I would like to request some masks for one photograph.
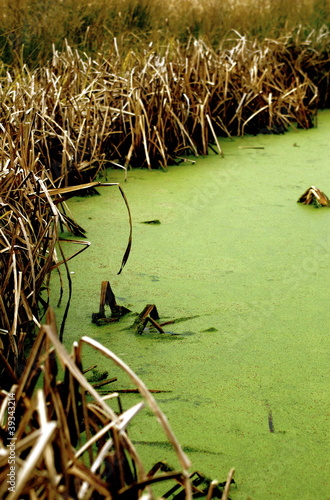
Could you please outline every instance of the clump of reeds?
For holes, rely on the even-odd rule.
[[[313,126],[317,108],[329,105],[328,81],[329,75],[329,57],[325,50],[330,38],[329,31],[325,28],[304,38],[299,29],[277,40],[270,39],[259,42],[233,32],[231,37],[223,41],[219,49],[215,50],[203,42],[191,38],[184,46],[175,40],[162,47],[149,47],[138,52],[130,51],[124,57],[113,39],[113,52],[93,59],[67,46],[63,52],[54,51],[51,63],[37,71],[29,71],[25,65],[19,72],[2,77],[0,119],[7,124],[13,143],[20,140],[22,127],[29,128],[24,147],[38,157],[58,187],[92,181],[107,166],[164,168],[186,154],[207,155],[210,143],[217,153],[222,153],[218,135],[237,136],[245,133],[282,132],[291,124],[306,128]]]
[[[0,332],[1,388],[7,388],[24,367],[26,340],[28,345],[34,332],[40,325],[40,319],[49,299],[46,278],[52,270],[67,262],[72,257],[65,257],[59,244],[59,229],[65,227],[73,233],[82,235],[82,230],[67,213],[59,190],[55,190],[57,196],[53,196],[53,184],[50,176],[31,145],[35,137],[31,131],[32,123],[20,123],[14,134],[12,125],[7,123],[7,129],[1,127],[0,184],[0,273],[1,277],[0,294]],[[83,248],[87,248],[88,242],[83,242]]]
[[[23,140],[19,157],[14,153],[16,149],[6,131],[2,129],[2,151],[0,179],[0,267],[1,275],[0,298],[0,314],[1,322],[0,349],[2,365],[8,365],[8,370],[14,373],[22,360],[24,339],[27,332],[31,330],[31,324],[39,325],[39,306],[38,301],[41,288],[47,273],[55,261],[55,245],[57,241],[57,225],[59,218],[58,210],[51,200],[47,198],[47,191],[43,169],[38,164],[38,160],[33,156],[35,172],[30,169],[30,163],[32,152],[25,148]],[[6,148],[6,139],[9,141]]]
[[[0,387],[5,388],[18,376],[24,367],[26,351],[36,328],[40,327],[40,320],[49,303],[49,289],[47,283],[51,272],[56,269],[60,274],[60,266],[64,266],[69,284],[69,297],[65,312],[60,334],[62,340],[65,321],[70,303],[72,288],[67,262],[87,248],[90,243],[85,240],[70,239],[70,242],[78,245],[78,250],[72,255],[66,255],[61,246],[65,239],[59,237],[59,233],[65,229],[74,235],[84,237],[84,230],[72,218],[65,203],[66,197],[86,189],[102,184],[98,182],[69,187],[55,187],[51,173],[41,161],[33,147],[38,131],[32,130],[31,123],[24,122],[19,126],[14,137],[12,128],[9,123],[7,130],[1,127],[2,137],[0,163],[0,272],[1,279],[0,292]],[[132,226],[128,202],[120,185],[116,183],[103,183],[106,186],[118,186],[128,209],[130,231],[127,248],[123,258],[119,274],[129,257],[132,235]],[[11,374],[9,378],[3,375],[7,372]]]
[[[164,484],[164,491],[178,484],[182,487],[181,498],[191,498],[196,495],[208,494],[192,483],[189,472],[190,462],[174,435],[165,416],[144,384],[127,365],[109,350],[87,336],[74,344],[70,356],[58,339],[53,313],[49,310],[46,324],[41,327],[21,378],[7,390],[0,391],[0,498],[41,499],[70,498],[85,500],[121,498],[125,499],[154,498],[152,483]],[[160,424],[177,457],[180,470],[173,470],[163,464],[158,464],[150,472],[146,471],[135,447],[127,432],[127,428],[131,421],[143,408],[147,404]],[[84,366],[82,352],[87,346],[92,347],[122,369],[135,385],[142,399],[129,409],[123,411],[118,392],[110,392],[102,397],[83,374],[89,369]],[[222,498],[227,498],[231,473]],[[215,484],[211,483],[208,498],[211,499]],[[58,375],[61,367],[63,375]],[[14,413],[16,418],[8,418]]]

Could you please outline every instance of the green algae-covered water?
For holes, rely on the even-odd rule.
[[[169,172],[138,170],[130,172],[126,184],[121,171],[109,172],[108,181],[121,182],[129,202],[133,219],[133,247],[128,263],[121,274],[117,276],[128,235],[127,212],[117,187],[101,188],[99,197],[71,199],[69,206],[75,218],[86,230],[92,246],[70,263],[73,283],[73,297],[64,339],[67,346],[82,335],[92,336],[120,356],[140,376],[150,389],[165,391],[155,395],[173,430],[192,462],[192,470],[199,470],[213,479],[225,480],[229,469],[234,467],[237,486],[231,489],[231,498],[240,499],[330,499],[330,398],[329,393],[330,353],[330,209],[299,205],[295,202],[311,184],[330,195],[330,111],[319,113],[319,127],[308,131],[293,131],[282,136],[261,136],[221,140],[225,159],[211,152],[210,156],[169,168]],[[165,327],[169,334],[160,334],[148,331],[138,337],[129,328],[135,317],[125,317],[117,324],[100,327],[91,324],[91,314],[98,311],[100,288],[102,280],[110,281],[119,303],[139,313],[146,304],[155,304],[163,319],[192,318]],[[147,468],[160,459],[176,466],[176,459],[154,416],[146,408],[133,422],[129,432]],[[126,376],[104,359],[86,349],[85,366],[98,363],[98,368],[118,377],[118,381],[110,386],[112,390],[132,387]],[[127,408],[139,399],[137,395],[123,395],[122,404]],[[160,219],[161,225],[142,224],[151,219]],[[67,244],[67,254],[73,249]]]

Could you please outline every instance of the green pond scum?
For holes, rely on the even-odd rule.
[[[73,295],[63,341],[68,346],[82,334],[95,338],[122,358],[152,390],[167,391],[159,395],[161,406],[182,446],[188,451],[195,470],[220,481],[225,480],[230,469],[234,466],[236,484],[229,493],[234,500],[295,500],[330,499],[330,407],[329,403],[330,295],[330,211],[297,204],[297,199],[312,185],[330,195],[330,111],[321,111],[316,129],[293,130],[283,135],[261,135],[221,140],[224,158],[214,154],[169,168],[168,172],[140,170],[130,171],[126,183],[121,171],[108,171],[108,181],[122,183],[132,213],[133,239],[131,255],[122,273],[117,275],[129,233],[126,208],[118,190],[99,189],[100,197],[70,199],[69,207],[91,242],[89,249],[69,263],[73,287]],[[98,309],[100,284],[105,280],[109,281],[119,304],[139,314],[147,304],[155,304],[161,319],[186,318],[167,327],[174,333],[194,332],[189,335],[163,335],[150,329],[137,336],[132,330],[132,315],[123,316],[118,323],[98,327],[91,322],[92,312]],[[164,437],[157,422],[146,409],[133,422],[129,431],[148,470],[160,459],[174,465],[172,448],[163,445]],[[86,351],[88,363],[118,379],[110,385],[113,390],[133,388],[130,381],[106,360]],[[120,396],[124,408],[140,396],[128,393]],[[54,274],[52,287],[56,296],[59,278]],[[140,224],[158,219],[162,224]],[[59,322],[64,305],[57,311]],[[66,243],[65,252],[70,253],[70,243]]]

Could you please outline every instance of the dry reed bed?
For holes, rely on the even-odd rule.
[[[79,227],[71,218],[66,215],[64,205],[50,196],[52,184],[43,166],[29,148],[29,126],[21,125],[19,144],[13,144],[11,136],[2,128],[0,183],[0,266],[1,274],[0,297],[0,341],[1,377],[5,366],[7,374],[1,381],[1,387],[5,388],[12,382],[12,378],[21,371],[24,364],[24,341],[39,325],[41,306],[47,304],[48,297],[47,289],[42,299],[42,290],[47,276],[62,263],[62,257],[58,258],[57,253],[60,252],[58,233],[60,224],[71,231],[78,231]],[[88,243],[84,243],[83,248],[87,247]]]
[[[3,143],[8,139],[11,150],[6,151],[2,143],[2,160],[0,176],[0,244],[1,281],[0,300],[0,314],[1,322],[0,339],[1,373],[5,365],[13,377],[22,360],[25,335],[32,332],[33,324],[39,326],[39,310],[38,297],[47,272],[54,263],[55,246],[58,238],[57,225],[59,214],[55,205],[42,195],[46,190],[44,179],[34,174],[32,168],[38,169],[36,161],[33,166],[29,162],[32,158],[25,158],[30,152],[25,150],[24,145],[19,159],[14,153],[15,149],[6,133],[2,129]],[[8,379],[2,381],[1,387],[7,387]],[[39,171],[44,171],[39,165]]]
[[[25,66],[18,74],[1,78],[0,120],[7,125],[14,142],[18,138],[21,125],[30,124],[29,142],[24,148],[33,151],[45,167],[61,185],[91,181],[105,167],[115,164],[125,167],[165,168],[184,154],[206,155],[211,142],[221,154],[221,147],[216,140],[219,135],[233,136],[250,133],[283,131],[292,123],[304,128],[312,126],[317,107],[329,106],[329,54],[326,48],[329,43],[329,32],[325,28],[302,40],[299,30],[278,40],[251,41],[233,32],[233,37],[224,41],[216,52],[201,41],[191,39],[185,47],[174,41],[155,51],[152,46],[137,53],[131,51],[124,55],[119,54],[115,39],[112,53],[107,57],[99,55],[95,61],[67,46],[64,52],[55,52],[49,66],[30,72]]]
[[[126,364],[110,351],[88,336],[73,344],[72,353],[68,354],[58,338],[54,316],[50,309],[46,324],[41,327],[21,378],[6,391],[0,390],[0,430],[3,441],[0,445],[0,497],[7,500],[36,498],[41,499],[121,499],[154,498],[151,484],[164,482],[164,491],[176,484],[180,484],[186,500],[202,491],[192,483],[188,470],[190,463],[173,433],[166,418],[159,408],[155,400],[144,384]],[[172,446],[180,469],[172,470],[160,463],[150,471],[146,472],[137,451],[126,430],[130,422],[143,408],[146,403],[150,408]],[[124,412],[117,392],[112,392],[102,397],[85,377],[82,352],[88,346],[93,348],[123,370],[137,389],[142,399]],[[232,470],[221,498],[226,500],[233,471]],[[215,485],[212,481],[207,498],[213,498],[212,491]],[[9,468],[15,455],[15,470]],[[64,372],[62,377],[58,375],[60,366]],[[15,420],[8,418],[14,412]]]
[[[61,288],[63,281],[61,268],[65,268],[69,291],[69,295],[60,332],[60,341],[63,337],[64,326],[70,303],[72,290],[68,261],[86,249],[90,244],[87,240],[59,237],[59,232],[65,230],[76,236],[84,237],[84,230],[72,218],[65,202],[66,197],[82,190],[93,188],[97,185],[118,187],[127,206],[130,229],[127,248],[123,256],[120,273],[129,257],[132,235],[132,227],[129,206],[120,184],[94,182],[77,186],[56,188],[38,156],[34,157],[34,151],[27,149],[30,144],[31,130],[29,124],[22,124],[19,133],[19,144],[14,144],[6,130],[2,129],[3,136],[0,175],[0,269],[1,275],[0,296],[0,387],[6,388],[22,370],[25,364],[25,340],[29,341],[35,330],[40,327],[40,318],[49,305],[49,291],[48,282],[52,271],[57,270],[60,275]],[[62,247],[65,241],[75,244],[78,249],[68,256]]]

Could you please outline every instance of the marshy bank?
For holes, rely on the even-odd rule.
[[[87,307],[98,294],[101,281],[110,279],[116,293],[121,284],[115,276],[128,238],[127,220],[122,235],[124,205],[112,189],[109,202],[111,213],[101,225],[106,194],[80,204],[82,221],[74,222],[69,210],[77,201],[66,201],[85,184],[106,175],[109,165],[119,168],[107,175],[122,182],[131,167],[124,192],[139,189],[141,178],[157,186],[158,193],[148,193],[155,207],[163,193],[165,199],[158,214],[152,214],[144,195],[140,195],[139,221],[134,220],[137,241],[147,245],[142,260],[132,253],[125,275],[127,290],[122,295],[132,308],[155,301],[161,315],[171,319],[187,318],[174,326],[176,335],[132,337],[129,330],[111,332],[111,342],[127,342],[128,353],[136,344],[142,364],[135,367],[154,386],[153,373],[143,352],[149,344],[155,366],[162,359],[158,371],[177,373],[178,364],[184,380],[160,381],[177,390],[172,401],[164,394],[164,402],[170,413],[182,398],[200,425],[212,426],[212,411],[205,416],[205,407],[214,405],[214,391],[218,391],[225,410],[235,403],[221,387],[212,387],[210,360],[218,357],[208,351],[212,334],[225,353],[234,365],[243,369],[253,378],[272,380],[273,372],[262,378],[269,367],[263,336],[255,322],[273,317],[278,305],[285,318],[286,307],[275,293],[270,306],[257,301],[268,292],[264,277],[273,271],[273,256],[269,260],[260,228],[270,234],[265,218],[273,186],[265,182],[263,193],[251,187],[246,205],[246,194],[230,191],[240,181],[248,186],[251,179],[248,159],[269,158],[268,152],[261,149],[230,151],[233,137],[262,132],[267,143],[290,127],[309,128],[316,124],[317,108],[329,107],[329,33],[327,25],[310,30],[301,27],[282,32],[278,38],[249,37],[234,30],[214,46],[190,35],[183,40],[169,37],[165,43],[148,42],[123,50],[121,40],[111,37],[108,52],[86,54],[66,42],[62,51],[53,46],[51,60],[37,67],[26,62],[22,31],[12,25],[7,39],[15,65],[2,64],[0,105],[1,157],[0,185],[1,275],[0,314],[1,354],[1,439],[5,439],[9,423],[7,405],[17,394],[18,484],[24,495],[37,486],[40,499],[65,492],[85,498],[93,491],[106,498],[104,487],[125,497],[134,491],[137,497],[153,482],[152,471],[147,479],[134,447],[122,429],[143,408],[140,404],[127,414],[119,402],[115,417],[89,385],[81,371],[81,345],[73,344],[71,360],[58,342],[51,312],[26,362],[33,336],[43,322],[50,295],[55,296],[59,285],[49,287],[48,276],[59,271],[65,290],[75,285],[68,320],[80,311],[78,329],[82,318],[89,322],[91,312],[97,310],[98,297],[87,317]],[[171,417],[187,447],[212,473],[205,458],[218,454],[219,442],[212,439],[221,435],[221,446],[229,446],[225,411],[211,438],[213,449],[205,447],[204,433],[191,444],[183,415]],[[246,396],[254,394],[267,435],[281,436],[276,417],[286,407],[267,389],[261,399],[247,387]],[[96,261],[90,285],[75,296],[76,282],[88,273],[73,270],[72,263],[86,262],[81,255],[68,264],[68,257],[86,249]],[[185,486],[188,498],[192,487],[187,475],[188,462],[170,432],[165,434],[178,452],[179,471],[164,471]],[[205,392],[191,395],[191,377],[180,362],[187,356],[201,373],[206,365]],[[110,238],[102,254],[96,257],[83,232]],[[139,440],[139,430],[135,440],[148,464],[151,447],[158,447],[159,435]],[[251,369],[256,340],[263,362],[259,372]],[[8,450],[2,445],[0,461],[2,478],[8,473]],[[293,270],[299,254],[298,241],[307,252],[306,244],[298,238],[290,241],[297,254],[290,254]],[[238,454],[233,444],[235,458],[251,461],[251,442]],[[305,148],[295,139],[295,160],[306,161]],[[59,433],[54,422],[61,422],[67,410],[74,419]],[[255,284],[252,303],[247,302],[243,282]],[[210,253],[204,253],[205,243],[195,219],[203,223]],[[211,309],[224,292],[228,295],[217,314]],[[274,240],[268,240],[270,255],[276,242],[286,254],[277,232]],[[283,227],[287,219],[287,205],[276,215]],[[283,346],[283,337],[276,329],[273,348]],[[256,163],[256,178],[262,179],[268,170]],[[290,287],[302,299],[299,284],[288,277]],[[277,193],[280,197],[288,185],[285,172]],[[220,465],[229,471],[233,457],[226,455]],[[67,323],[63,341],[71,341],[72,324]],[[249,234],[249,210],[258,223]],[[211,268],[214,274],[211,286],[202,281]],[[247,352],[236,346],[237,331],[241,342],[247,341]],[[55,460],[57,450],[68,449],[60,463]],[[209,155],[193,167],[187,159]],[[36,383],[43,375],[44,391],[36,393]],[[65,366],[62,382],[55,373],[61,363]],[[246,437],[240,419],[235,427],[239,436]],[[175,267],[173,276],[163,276],[167,265]],[[149,219],[160,219],[160,225],[139,224]],[[292,332],[301,318],[290,315]],[[109,487],[108,464],[116,470]],[[283,156],[274,167],[276,176],[280,175]],[[257,268],[249,257],[252,250],[259,258]],[[87,217],[82,214],[89,201],[94,204]],[[102,213],[94,221],[92,212],[102,205]],[[166,185],[175,173],[177,181],[169,190]],[[86,484],[86,464],[94,468]],[[160,261],[157,246],[168,249]],[[291,361],[292,357],[283,359],[283,374]],[[254,408],[246,401],[246,412],[254,416]],[[148,402],[152,401],[148,392],[137,382]],[[299,228],[303,220],[290,211]],[[70,244],[60,239],[76,239],[71,253]],[[108,223],[115,224],[109,235],[104,229]],[[300,191],[319,180],[314,176]],[[37,452],[44,457],[38,466],[35,460]],[[261,280],[254,281],[253,272],[261,272]],[[194,343],[197,354],[184,349]],[[239,389],[236,402],[245,399]],[[92,433],[100,437],[94,447]],[[212,324],[205,321],[206,307]],[[217,273],[223,277],[218,290]],[[241,485],[249,481],[247,470]],[[237,158],[229,168],[230,155]],[[227,216],[213,218],[216,211]],[[103,337],[108,343],[108,334],[94,333]],[[111,392],[104,397],[118,400]],[[272,158],[284,151],[273,150]],[[187,266],[182,275],[182,258]],[[164,458],[165,443],[159,453]],[[154,405],[155,415],[163,419]],[[222,238],[221,228],[229,239]],[[100,460],[106,469],[99,470]]]
[[[28,329],[39,323],[38,303],[44,276],[59,263],[54,244],[58,237],[58,223],[79,236],[82,229],[67,216],[64,202],[69,195],[67,186],[76,186],[93,181],[111,165],[124,170],[135,167],[160,168],[166,170],[169,164],[183,162],[187,154],[206,155],[210,147],[222,157],[221,138],[236,136],[249,132],[280,133],[290,126],[309,128],[314,124],[318,107],[328,107],[329,60],[327,49],[330,34],[327,27],[303,37],[303,29],[297,29],[278,40],[251,41],[234,32],[234,38],[225,40],[216,52],[201,41],[190,39],[184,47],[177,41],[168,43],[159,54],[152,46],[137,53],[131,50],[124,59],[116,48],[108,59],[101,55],[95,60],[67,46],[63,54],[55,50],[47,66],[31,71],[26,65],[8,72],[1,78],[1,163],[2,223],[9,233],[4,236],[2,256],[6,275],[3,285],[3,295],[8,306],[1,304],[4,322],[1,328],[12,333],[5,349],[20,355],[15,344],[22,346]],[[26,249],[35,238],[33,250],[27,250],[21,268],[12,267],[16,242],[7,242],[13,232],[27,242]],[[29,300],[19,300],[11,281],[18,283],[18,268],[24,275],[24,279],[32,280],[32,288],[28,294]],[[37,258],[39,268],[29,276],[24,270],[34,267],[37,246],[41,248],[41,256]],[[22,222],[32,217],[32,235],[23,233]],[[22,334],[15,338],[21,327],[16,315],[22,316]],[[7,307],[14,311],[8,316],[6,312]]]
[[[329,269],[329,211],[297,204],[298,197],[313,183],[329,192],[328,172],[330,116],[327,111],[319,113],[319,127],[306,131],[293,131],[281,136],[262,135],[223,140],[224,160],[213,153],[197,162],[171,167],[168,172],[133,170],[124,188],[131,205],[134,238],[131,256],[123,273],[118,276],[119,256],[124,250],[128,231],[125,210],[120,197],[104,188],[96,199],[72,199],[69,206],[85,227],[92,247],[71,265],[74,295],[68,319],[66,343],[73,342],[78,322],[81,334],[88,334],[120,355],[153,390],[161,391],[154,395],[167,416],[176,435],[197,469],[212,477],[222,477],[235,465],[237,487],[230,490],[233,499],[296,498],[326,497],[329,487],[327,387],[329,379],[328,356],[329,319],[327,314]],[[139,337],[133,332],[134,315],[125,316],[119,323],[98,327],[91,323],[91,315],[98,309],[100,284],[105,278],[110,280],[118,302],[139,314],[147,303],[155,303],[163,322],[181,317],[187,320],[165,326],[166,335],[149,328]],[[147,411],[130,429],[130,436],[147,465],[160,455],[171,464],[173,456]],[[119,374],[113,390],[133,389]],[[123,172],[109,172],[109,180],[119,182]],[[125,393],[124,404],[133,404],[138,396]],[[142,222],[157,218],[162,224],[152,225]],[[108,363],[100,363],[99,370],[108,370]],[[109,241],[115,253],[108,253]]]

